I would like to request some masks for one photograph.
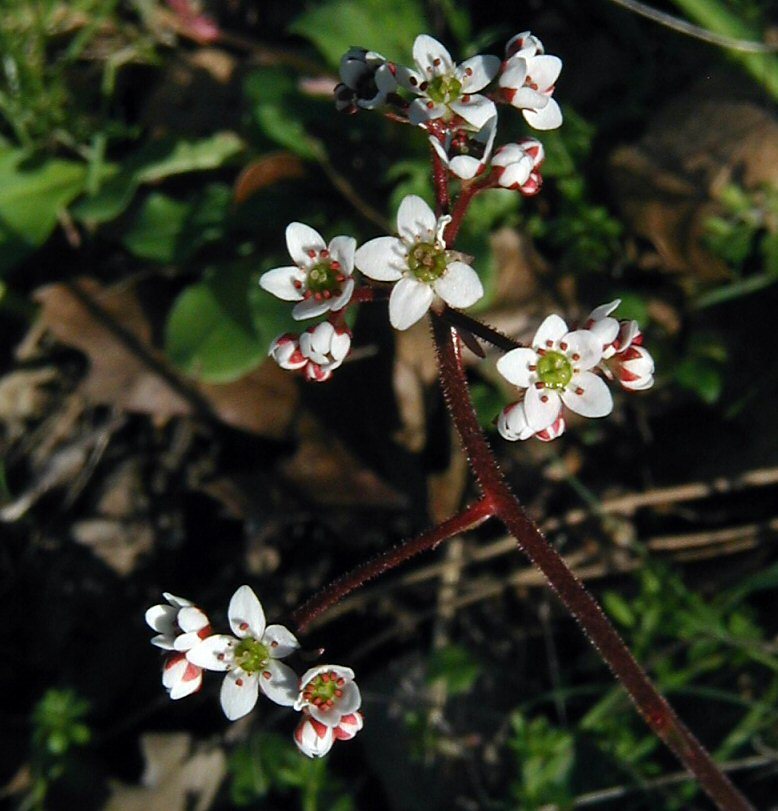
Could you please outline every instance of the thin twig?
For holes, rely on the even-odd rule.
[[[764,53],[769,54],[778,52],[778,44],[773,44],[740,39],[716,33],[670,14],[661,11],[636,0],[611,0],[611,2],[661,25],[693,38],[728,49],[738,51],[750,53]]]

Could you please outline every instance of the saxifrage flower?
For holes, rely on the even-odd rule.
[[[492,160],[492,166],[496,176],[498,184],[502,187],[519,191],[526,196],[537,194],[540,190],[542,183],[540,168],[545,158],[544,146],[539,141],[533,138],[525,138],[515,143],[511,143],[501,146],[496,152]]]
[[[272,343],[268,353],[282,368],[290,370],[301,370],[308,381],[315,382],[325,382],[331,378],[334,370],[338,368],[350,351],[351,343],[351,334],[346,328],[337,328],[329,322],[324,322],[310,328],[300,335],[289,333],[277,337]]]
[[[443,143],[435,136],[430,136],[430,142],[443,163],[448,167],[449,171],[461,179],[469,180],[484,172],[489,163],[496,131],[497,118],[493,117],[476,133],[463,129],[446,131]]]
[[[294,709],[307,711],[314,720],[326,726],[334,728],[339,726],[344,718],[355,713],[361,705],[361,695],[354,678],[354,672],[349,668],[337,665],[324,664],[310,669],[300,679],[299,693],[294,703]]]
[[[531,347],[522,347],[510,351],[497,361],[498,371],[511,383],[526,390],[523,405],[528,427],[535,432],[551,427],[559,416],[563,404],[574,412],[586,417],[602,417],[610,413],[613,405],[610,392],[604,381],[590,370],[602,359],[602,345],[596,336],[587,330],[569,331],[563,319],[557,315],[550,315],[544,320],[533,339]]]
[[[319,316],[328,311],[338,311],[347,305],[354,289],[353,271],[356,242],[352,236],[338,236],[332,239],[328,245],[316,230],[300,222],[293,222],[286,228],[286,240],[288,251],[295,265],[275,268],[264,273],[258,282],[262,288],[283,300],[298,302],[292,310],[293,318],[300,320]]]
[[[395,77],[395,66],[387,61],[381,54],[361,48],[355,47],[348,50],[341,59],[339,74],[342,82],[335,87],[336,108],[341,111],[357,112],[355,108],[374,109],[384,103],[388,95],[397,88],[397,81]]]
[[[350,740],[362,729],[364,722],[361,712],[357,712],[343,716],[338,726],[334,727],[328,726],[314,719],[307,710],[303,710],[301,719],[294,733],[294,741],[301,752],[311,758],[321,757],[327,754],[337,740]]]
[[[452,307],[469,307],[483,297],[483,288],[476,272],[459,258],[459,254],[446,250],[443,231],[450,218],[444,217],[438,219],[425,201],[413,194],[403,199],[397,214],[398,237],[386,236],[371,240],[358,249],[355,256],[355,265],[367,276],[377,281],[397,282],[390,295],[389,306],[390,321],[395,328],[403,330],[414,324],[426,314],[436,295]]]
[[[283,706],[293,706],[298,693],[298,680],[293,670],[279,661],[300,647],[296,637],[283,625],[267,625],[262,605],[251,588],[245,584],[235,592],[229,604],[228,617],[234,636],[220,634],[211,636],[186,654],[191,663],[208,670],[226,671],[220,694],[221,706],[228,719],[235,720],[249,713],[255,706],[260,688],[270,700]]]
[[[397,79],[400,85],[420,97],[411,103],[408,113],[410,122],[417,125],[436,119],[450,120],[458,116],[476,129],[480,129],[496,112],[494,102],[477,92],[487,86],[499,71],[500,61],[499,57],[479,55],[471,58],[459,65],[455,64],[447,49],[439,42],[428,35],[419,35],[414,42],[413,53],[415,68],[397,66]]]

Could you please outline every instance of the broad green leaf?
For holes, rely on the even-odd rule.
[[[231,196],[229,188],[224,185],[208,186],[201,198],[193,201],[179,201],[160,193],[153,193],[147,198],[130,228],[124,235],[122,242],[129,251],[140,258],[165,263],[186,261],[202,244],[220,238],[223,234],[225,218],[230,206]]]
[[[73,212],[79,219],[95,224],[107,222],[119,216],[127,208],[140,184],[158,182],[170,176],[197,171],[206,171],[219,168],[243,149],[242,140],[232,132],[223,132],[198,141],[172,140],[159,141],[144,147],[120,165],[110,165],[105,168],[106,178],[97,193],[81,201],[73,208]]]
[[[293,73],[281,68],[258,68],[248,76],[243,89],[253,105],[254,119],[264,135],[272,141],[288,149],[305,160],[317,161],[322,154],[323,147],[320,141],[308,133],[305,122],[311,119],[315,111],[310,101],[302,98],[297,86],[297,81]]]
[[[12,149],[0,151],[0,272],[7,271],[46,241],[56,227],[58,215],[83,189],[86,176],[86,167],[78,163],[56,159],[34,161],[22,150]]]
[[[298,17],[290,27],[291,31],[310,40],[333,67],[338,66],[342,55],[353,45],[380,52],[389,59],[410,64],[413,41],[417,35],[430,29],[418,0],[329,0],[315,6]]]
[[[268,342],[256,331],[249,303],[249,284],[254,276],[239,267],[213,269],[203,282],[192,285],[180,294],[169,316],[166,331],[166,350],[173,363],[189,375],[208,382],[221,383],[235,380],[259,364],[267,354]]]

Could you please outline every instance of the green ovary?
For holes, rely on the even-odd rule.
[[[443,275],[446,271],[447,263],[445,252],[432,244],[426,243],[417,243],[410,251],[408,255],[408,266],[413,275],[419,280],[426,283],[432,283]]]
[[[247,673],[251,673],[259,671],[265,668],[270,658],[269,652],[267,647],[257,640],[252,638],[242,639],[235,649],[235,664]]]
[[[547,351],[539,360],[537,364],[537,374],[540,381],[544,383],[547,388],[563,390],[571,381],[573,374],[573,366],[565,355],[556,351]]]
[[[329,262],[321,262],[314,265],[308,272],[307,287],[313,294],[328,292],[332,294],[340,294],[340,282],[342,275],[338,269],[334,269]]]
[[[429,82],[425,92],[430,99],[437,103],[449,104],[457,100],[460,96],[462,88],[462,84],[459,80],[452,76],[439,76]]]

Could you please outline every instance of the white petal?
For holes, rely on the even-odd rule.
[[[175,637],[171,634],[159,634],[150,640],[151,644],[164,650],[174,650]]]
[[[307,266],[311,261],[310,251],[317,253],[327,247],[320,234],[314,229],[302,223],[294,222],[287,226],[286,233],[286,241],[290,256],[297,265]]]
[[[355,675],[353,670],[344,666],[328,664],[323,664],[314,667],[307,670],[300,679],[300,686],[304,687],[317,676],[326,673],[335,672],[337,676],[349,681],[353,680]],[[296,706],[296,710],[302,708]]]
[[[231,628],[237,637],[241,638],[252,637],[259,640],[264,633],[266,625],[265,615],[261,604],[253,590],[247,585],[242,585],[234,594],[231,599],[228,610],[228,616]]]
[[[221,706],[228,720],[236,720],[246,715],[253,710],[258,698],[258,674],[248,674],[238,668],[227,673],[222,684],[220,695]]]
[[[369,278],[379,281],[396,281],[401,278],[403,269],[407,266],[407,250],[402,240],[389,236],[372,239],[356,250],[354,262],[357,268]]]
[[[512,89],[517,89],[523,86],[527,75],[527,64],[526,60],[517,56],[510,59],[506,64],[505,68],[502,72],[498,83],[500,87]]]
[[[302,291],[293,285],[295,281],[304,283],[306,279],[305,273],[295,266],[287,266],[269,270],[260,277],[259,281],[260,287],[275,296],[286,301],[300,301],[303,297]]]
[[[484,292],[480,279],[472,267],[462,262],[452,262],[441,277],[434,282],[433,289],[448,305],[459,308],[470,307],[483,297]]]
[[[608,387],[602,379],[592,372],[586,371],[574,376],[562,395],[562,400],[569,409],[582,416],[593,418],[605,416],[612,412],[613,404],[611,393]]]
[[[446,149],[437,137],[431,135],[428,140],[440,159],[445,165],[449,165],[449,158]],[[448,137],[447,142],[450,140]]]
[[[209,620],[203,611],[194,606],[188,606],[181,609],[178,613],[177,622],[182,631],[187,632],[195,632],[204,628],[209,624]]]
[[[460,64],[456,69],[457,76],[461,82],[464,93],[473,93],[479,91],[492,81],[499,71],[501,64],[499,57],[488,55],[480,55],[471,58]]]
[[[181,634],[175,638],[173,648],[178,651],[187,651],[198,645],[203,641],[203,637],[199,636],[198,632],[191,632],[189,633]]]
[[[590,320],[595,322],[605,318],[611,314],[621,303],[621,299],[617,299],[599,306],[592,310],[587,319],[587,324]]]
[[[576,330],[565,335],[560,344],[560,349],[565,343],[567,348],[563,350],[571,361],[575,369],[582,371],[589,369],[596,365],[602,359],[602,343],[596,335],[589,330]]]
[[[271,657],[277,659],[284,658],[289,655],[300,647],[298,640],[286,627],[279,624],[274,624],[267,627],[261,641],[268,649]]]
[[[553,314],[548,316],[541,324],[534,337],[532,343],[533,347],[548,349],[558,342],[569,331],[565,322],[559,315]]]
[[[169,690],[180,681],[190,664],[182,654],[174,654],[166,659],[163,666],[162,679],[163,686]]]
[[[551,55],[539,55],[528,60],[527,71],[533,83],[542,91],[547,90],[553,86],[558,78],[562,68],[562,60],[558,57]]]
[[[432,287],[420,281],[406,277],[397,282],[390,296],[389,305],[389,315],[392,326],[399,330],[405,330],[414,324],[426,314],[434,298],[434,293]]]
[[[293,706],[298,695],[298,681],[296,673],[288,666],[275,659],[271,659],[259,676],[259,685],[266,697],[275,703],[284,706]]]
[[[415,126],[421,125],[431,120],[435,120],[446,115],[448,108],[443,103],[434,103],[425,97],[413,101],[408,110],[408,115],[410,123]]]
[[[337,701],[336,706],[337,710],[343,715],[348,715],[358,710],[361,705],[361,696],[360,691],[357,685],[353,680],[345,684],[343,688],[343,696]]]
[[[348,278],[342,285],[342,290],[340,294],[334,298],[330,299],[330,310],[336,312],[340,310],[348,304],[353,294],[355,283],[354,278]]]
[[[226,671],[231,667],[233,659],[233,649],[237,643],[236,639],[228,635],[219,634],[208,637],[186,653],[186,657],[191,663],[208,670],[217,671]]]
[[[187,662],[187,667],[175,683],[171,686],[169,695],[171,699],[177,700],[190,695],[200,689],[202,685],[203,675],[202,669]]]
[[[450,160],[449,167],[451,172],[460,178],[469,180],[475,177],[482,164],[480,160],[468,155],[459,155]]]
[[[294,732],[294,741],[302,753],[309,757],[322,757],[330,751],[335,740],[332,728],[321,724],[311,719],[308,715],[304,716]]]
[[[497,425],[498,431],[502,437],[510,441],[525,440],[534,435],[534,431],[530,428],[526,418],[523,402],[518,402],[507,407],[499,414]]]
[[[539,110],[532,110],[526,109],[522,111],[524,117],[528,124],[538,130],[550,130],[558,128],[563,123],[563,118],[560,107],[555,100],[549,99],[548,104],[543,108]]]
[[[535,374],[528,368],[537,364],[538,356],[534,349],[521,347],[509,351],[497,361],[497,370],[507,381],[521,388],[527,388],[534,382]]]
[[[413,47],[413,59],[426,80],[452,72],[454,67],[453,61],[448,51],[439,41],[428,35],[423,34],[416,37]]]
[[[357,712],[355,713],[347,714],[342,717],[338,727],[334,728],[334,733],[337,740],[351,740],[364,727],[364,720],[361,713]]]
[[[181,608],[193,605],[191,601],[168,592],[163,592],[163,596],[168,602],[172,606],[177,608]]]
[[[353,58],[348,58],[346,54],[341,60],[339,71],[340,77],[342,82],[352,89],[356,90],[360,81],[370,73],[370,70],[365,62],[361,59]]]
[[[397,80],[388,65],[384,64],[375,71],[374,80],[379,93],[375,101],[382,101],[382,97],[394,91],[397,87]]]
[[[454,102],[450,105],[451,109],[455,112],[471,125],[479,129],[483,127],[489,119],[496,115],[496,108],[494,102],[482,95],[472,95],[467,102],[461,100]]]
[[[533,386],[526,390],[524,403],[525,413],[528,424],[535,432],[543,430],[553,424],[559,414],[561,407],[561,400],[556,391],[547,388],[539,389]]]
[[[320,316],[331,309],[331,301],[323,298],[318,300],[312,296],[305,300],[297,303],[292,310],[292,315],[295,320],[303,320]]]
[[[533,166],[533,160],[527,155],[523,155],[521,159],[506,166],[499,178],[499,183],[502,187],[515,189],[521,187],[529,178],[532,172]]]
[[[337,333],[333,339],[330,352],[333,357],[336,361],[342,361],[349,353],[351,346],[351,335],[347,332],[340,332],[342,333]]]
[[[415,195],[408,195],[402,201],[398,209],[397,218],[398,233],[403,241],[409,244],[420,242],[432,242],[437,226],[437,218],[428,204],[421,198]]]
[[[525,109],[540,110],[546,107],[551,100],[550,96],[532,88],[525,86],[518,89],[514,94],[510,100],[511,105],[518,109]]]
[[[348,236],[337,236],[330,241],[328,248],[331,258],[340,263],[342,272],[348,276],[353,272],[354,264],[354,256],[356,248],[356,242],[355,238]]]
[[[335,333],[335,329],[331,323],[325,321],[318,325],[312,330],[304,334],[310,336],[311,346],[314,351],[326,356],[329,353],[333,337]]]
[[[159,604],[149,608],[145,613],[145,621],[152,629],[162,634],[172,634],[175,630],[174,626],[179,609],[173,606]]]
[[[398,84],[405,89],[417,95],[421,94],[420,86],[425,80],[423,76],[416,70],[403,66],[398,65],[396,77]]]

